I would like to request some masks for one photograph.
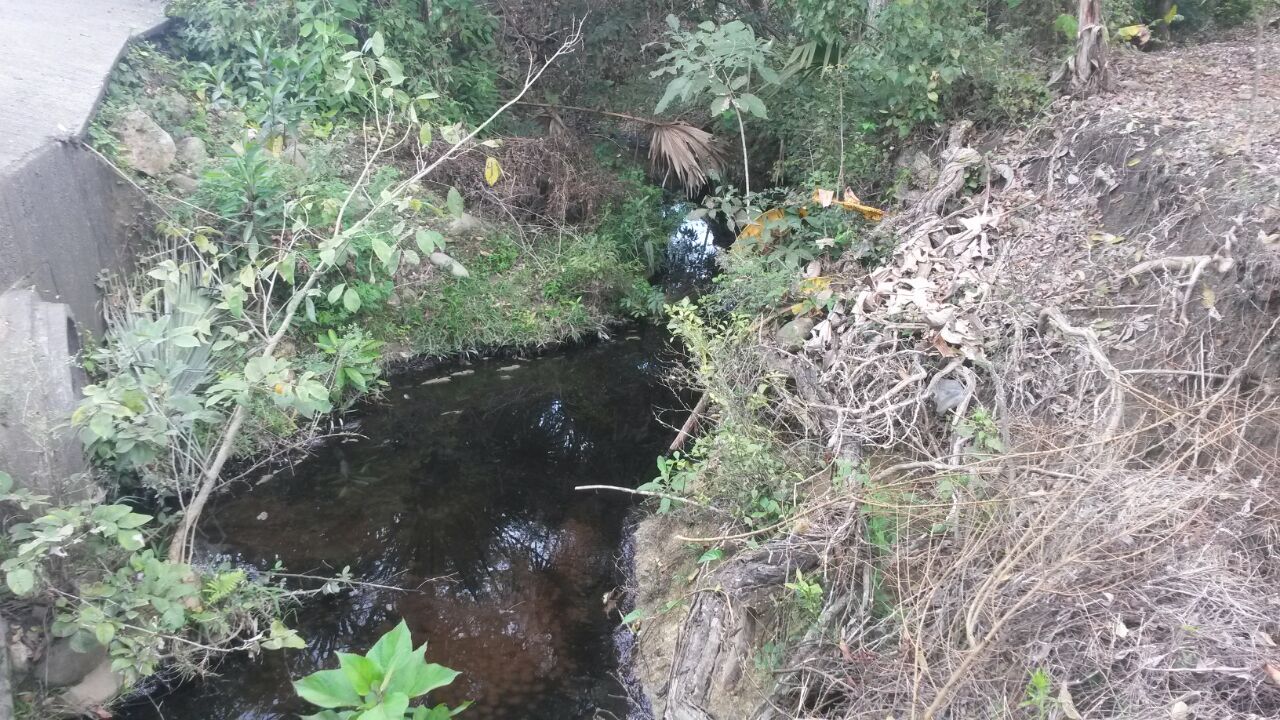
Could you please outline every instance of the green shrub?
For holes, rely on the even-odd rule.
[[[319,714],[307,716],[315,720],[350,720],[358,717],[365,720],[446,720],[464,710],[470,703],[452,709],[445,705],[410,707],[410,703],[452,683],[460,673],[446,667],[425,661],[426,644],[414,649],[407,625],[402,620],[395,628],[381,637],[366,655],[337,652],[339,668],[315,672],[294,683],[295,692],[306,701],[323,709]]]

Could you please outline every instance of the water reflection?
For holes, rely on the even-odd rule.
[[[348,565],[357,578],[418,591],[402,594],[367,587],[310,603],[294,621],[311,645],[306,649],[224,664],[222,677],[183,689],[128,708],[120,717],[207,720],[290,717],[309,710],[292,696],[288,679],[334,664],[335,651],[361,651],[403,616],[419,642],[429,642],[428,658],[464,672],[458,683],[437,700],[476,700],[468,718],[569,720],[592,717],[597,709],[626,717],[612,635],[617,619],[606,612],[601,598],[618,584],[615,563],[627,498],[573,491],[575,484],[634,484],[648,479],[654,458],[670,438],[653,409],[678,405],[661,383],[664,367],[650,341],[604,345],[522,364],[519,370],[499,372],[497,362],[478,364],[476,374],[437,385],[420,385],[427,377],[404,377],[387,393],[394,401],[366,415],[362,429],[369,440],[327,447],[293,473],[219,503],[204,526],[208,551],[265,568],[279,561],[292,572],[333,573]]]
[[[702,218],[690,220],[686,217],[669,239],[663,275],[663,283],[670,297],[681,297],[695,293],[706,287],[717,271],[717,260],[722,246],[728,246],[733,240],[732,234],[719,225]],[[667,212],[684,216],[693,208],[685,204],[678,203],[667,208]]]

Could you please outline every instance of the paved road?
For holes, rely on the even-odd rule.
[[[0,174],[8,174],[52,139],[84,133],[105,87],[106,79],[129,38],[157,28],[164,20],[164,0],[0,0],[0,30],[4,37],[0,45]]]

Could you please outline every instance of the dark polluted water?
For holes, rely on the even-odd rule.
[[[221,664],[215,677],[133,702],[116,717],[132,720],[261,720],[292,717],[316,711],[295,697],[289,681],[319,669],[337,667],[335,651],[362,652],[403,617],[418,643],[428,642],[427,658],[462,672],[456,684],[431,696],[436,702],[476,701],[462,717],[478,720],[574,720],[580,718],[627,718],[623,634],[615,638],[620,613],[604,600],[622,581],[619,562],[630,495],[574,491],[576,484],[634,485],[652,478],[655,459],[672,439],[667,423],[682,421],[681,403],[664,384],[669,356],[657,331],[640,337],[603,343],[525,362],[494,360],[394,378],[383,402],[362,412],[358,431],[366,439],[328,444],[291,472],[221,500],[202,523],[206,553],[265,569],[279,561],[288,572],[333,575],[347,565],[358,580],[416,590],[395,592],[366,587],[306,602],[291,621],[308,641],[307,649],[267,652],[256,659],[238,657]]]

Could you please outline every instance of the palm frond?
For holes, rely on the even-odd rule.
[[[667,178],[672,176],[692,195],[706,184],[710,175],[722,173],[725,163],[725,157],[712,134],[683,122],[676,121],[668,123],[655,123],[650,126],[650,138],[649,159],[657,174]]]

